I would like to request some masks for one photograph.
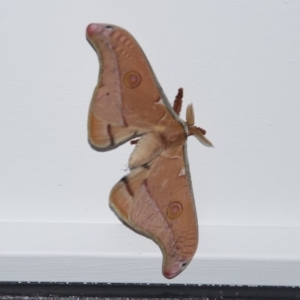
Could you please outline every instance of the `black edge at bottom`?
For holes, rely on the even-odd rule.
[[[42,283],[32,282],[28,283],[22,282],[0,282],[0,296],[37,296],[44,297],[51,296],[64,297],[68,296],[91,297],[115,297],[138,298],[194,298],[205,297],[215,299],[300,299],[300,287],[268,286],[236,286],[220,285],[164,284],[133,284],[101,283]]]

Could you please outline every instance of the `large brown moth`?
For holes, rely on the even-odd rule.
[[[179,114],[181,109],[183,90],[179,89],[173,108],[169,103],[145,55],[135,39],[125,30],[114,25],[102,24],[90,24],[86,31],[87,39],[98,54],[100,65],[99,81],[94,91],[89,110],[88,125],[88,138],[91,145],[100,151],[111,150],[136,137],[141,137],[131,143],[136,145],[129,159],[129,165],[130,173],[119,181],[112,189],[110,195],[110,206],[120,219],[135,231],[150,238],[160,246],[163,256],[162,273],[167,278],[173,278],[185,269],[195,254],[198,243],[198,225],[188,162],[186,141],[188,136],[193,135],[206,146],[212,146],[211,142],[204,137],[205,131],[198,127],[194,126],[194,114],[192,105],[187,106],[186,117],[186,122],[180,119]]]

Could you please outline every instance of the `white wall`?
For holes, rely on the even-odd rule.
[[[92,150],[87,142],[87,111],[99,69],[96,55],[85,39],[85,28],[90,22],[112,23],[126,28],[139,41],[168,97],[172,102],[178,88],[182,86],[185,90],[184,104],[194,103],[197,124],[207,130],[209,139],[214,143],[215,149],[204,148],[192,137],[188,142],[189,158],[200,225],[243,226],[300,227],[300,193],[300,117],[300,1],[197,1],[118,1],[114,0],[54,1],[21,0],[0,2],[0,140],[0,220],[4,224],[10,222],[23,222],[120,223],[108,207],[108,196],[111,188],[126,172],[126,163],[133,146],[125,145],[114,151],[101,153]],[[141,236],[140,243],[149,242]]]

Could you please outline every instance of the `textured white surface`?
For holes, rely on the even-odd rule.
[[[198,253],[185,271],[177,277],[171,281],[164,278],[161,273],[162,258],[158,247],[152,241],[134,233],[120,224],[105,224],[87,223],[83,224],[67,223],[26,223],[6,222],[0,229],[0,281],[46,281],[79,282],[124,282],[169,283],[219,284],[254,285],[300,285],[300,262],[299,258],[300,248],[299,242],[300,236],[300,228],[286,228],[245,226],[201,226],[201,241]]]
[[[0,2],[0,32],[1,36],[0,59],[0,206],[1,230],[8,221],[22,227],[27,222],[54,222],[58,229],[52,241],[58,244],[64,222],[80,223],[83,227],[90,222],[106,224],[119,222],[108,207],[109,190],[126,172],[126,165],[132,146],[126,145],[112,152],[100,153],[92,150],[87,143],[86,124],[89,102],[97,79],[98,64],[96,55],[85,39],[85,27],[92,22],[105,22],[119,25],[130,31],[140,43],[169,99],[173,100],[179,86],[185,89],[185,107],[190,102],[194,103],[196,123],[206,129],[216,149],[206,149],[191,137],[188,144],[189,157],[200,226],[209,225],[218,226],[231,225],[228,230],[242,226],[265,226],[277,228],[300,227],[300,187],[300,117],[300,1],[188,1],[103,1],[22,1]],[[124,238],[109,234],[103,236],[102,243],[124,244]],[[27,237],[33,239],[29,230],[25,237],[16,229],[14,236],[21,250]],[[216,262],[212,273],[218,273],[220,283],[227,283],[226,269],[220,271]],[[175,282],[191,282],[198,272],[184,273]],[[41,226],[29,227],[41,237],[40,244],[45,243]],[[300,242],[290,235],[285,241],[286,248]],[[145,276],[144,263],[136,271],[135,279]],[[64,276],[53,270],[44,270],[59,280]],[[292,278],[282,276],[282,284],[295,284]],[[265,280],[281,272],[274,266]],[[125,282],[129,274],[118,274],[118,280]],[[141,247],[152,243],[141,237]],[[223,239],[224,249],[231,243],[231,239]],[[132,272],[125,260],[123,269]],[[27,271],[21,278],[31,280]],[[105,265],[105,271],[110,274],[110,265]],[[238,283],[240,276],[237,271],[234,275]],[[274,244],[270,243],[268,252],[272,250]],[[133,251],[142,252],[137,246]],[[9,248],[9,242],[1,240]],[[300,259],[299,251],[294,258]],[[68,255],[72,261],[72,250]],[[142,281],[152,281],[144,277]],[[155,282],[163,282],[162,277]]]

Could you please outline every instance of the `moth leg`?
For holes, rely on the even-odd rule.
[[[186,113],[186,121],[188,126],[193,126],[195,122],[195,119],[193,106],[194,105],[190,104],[187,106]]]
[[[183,92],[183,88],[179,88],[173,104],[173,108],[176,114],[179,116],[181,111],[182,106]]]
[[[131,140],[130,143],[132,145],[133,145],[137,144],[140,139],[133,139],[135,140]]]
[[[209,147],[213,147],[213,144],[204,136],[206,132],[205,130],[199,127],[194,126],[190,126],[189,129],[189,135],[194,135],[198,141],[202,143],[204,146]]]

